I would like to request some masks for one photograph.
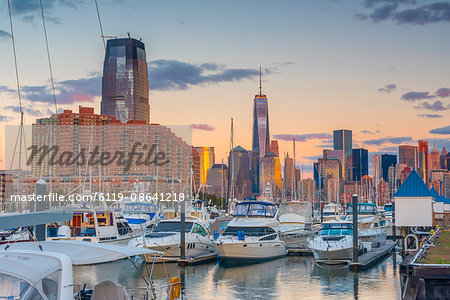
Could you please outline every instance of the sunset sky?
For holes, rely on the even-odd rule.
[[[279,140],[281,156],[286,152],[292,155],[291,137],[297,137],[297,163],[304,166],[305,175],[310,177],[312,163],[325,147],[330,147],[332,130],[345,128],[353,131],[354,148],[363,147],[372,152],[396,152],[399,144],[416,144],[418,139],[430,139],[430,149],[435,141],[440,152],[445,144],[450,149],[450,1],[380,0],[266,1],[262,0],[194,1],[128,1],[98,0],[105,35],[126,37],[128,32],[145,43],[149,68],[151,122],[167,125],[193,125],[193,142],[194,146],[215,146],[217,163],[227,156],[230,137],[230,118],[234,118],[235,144],[251,150],[252,103],[259,86],[259,66],[263,69],[263,91],[269,99],[270,136]],[[96,112],[100,112],[101,76],[104,53],[94,1],[44,0],[50,51],[57,92],[58,109],[78,109],[78,105],[95,107]],[[26,124],[32,124],[36,118],[45,117],[54,112],[44,35],[38,0],[12,0],[15,37]],[[18,106],[7,4],[7,0],[2,0],[0,6],[0,110],[1,137],[4,137],[4,125],[19,124]]]

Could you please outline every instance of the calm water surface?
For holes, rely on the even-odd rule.
[[[400,299],[400,286],[398,268],[401,258],[397,256],[391,256],[369,270],[357,273],[350,272],[347,267],[339,267],[327,268],[316,265],[312,257],[296,256],[290,256],[284,258],[257,264],[228,267],[213,263],[194,266],[180,267],[176,264],[162,264],[156,265],[152,275],[158,298],[165,298],[162,287],[168,283],[167,279],[175,276],[180,277],[184,283],[184,299],[332,299]],[[106,280],[111,280],[130,287],[141,287],[146,285],[130,261],[124,260],[116,262],[92,266],[74,267],[74,282],[80,284],[86,283],[90,285]],[[139,270],[148,277],[148,266],[139,259],[137,263]]]

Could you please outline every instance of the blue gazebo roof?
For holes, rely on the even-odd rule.
[[[394,197],[435,197],[424,182],[414,168],[407,178],[394,195]]]
[[[436,202],[444,202],[443,198],[441,197],[434,187],[432,187],[430,191]]]

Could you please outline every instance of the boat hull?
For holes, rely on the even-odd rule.
[[[273,259],[285,256],[287,255],[287,249],[283,241],[224,241],[222,242],[216,242],[214,245],[217,252],[218,256],[221,261],[236,261],[253,262]]]
[[[315,261],[320,264],[332,265],[341,264],[345,264],[352,260],[353,252],[353,248],[330,249],[326,250],[322,249],[315,249],[310,246],[310,248],[314,256]]]

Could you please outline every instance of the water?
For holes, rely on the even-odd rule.
[[[347,267],[322,267],[314,263],[313,257],[296,256],[295,255],[263,263],[230,267],[225,267],[216,263],[212,263],[194,266],[180,267],[176,264],[163,264],[155,265],[153,276],[158,298],[165,298],[161,291],[171,277],[176,276],[181,278],[184,283],[184,299],[191,299],[400,299],[400,286],[398,265],[401,260],[400,256],[391,256],[369,270],[356,273],[349,271]],[[127,286],[134,287],[145,286],[145,283],[130,261],[125,260],[116,262],[93,266],[74,267],[74,282],[80,284],[87,282],[89,286],[107,279]],[[140,271],[148,277],[147,265],[138,259],[137,264]]]

